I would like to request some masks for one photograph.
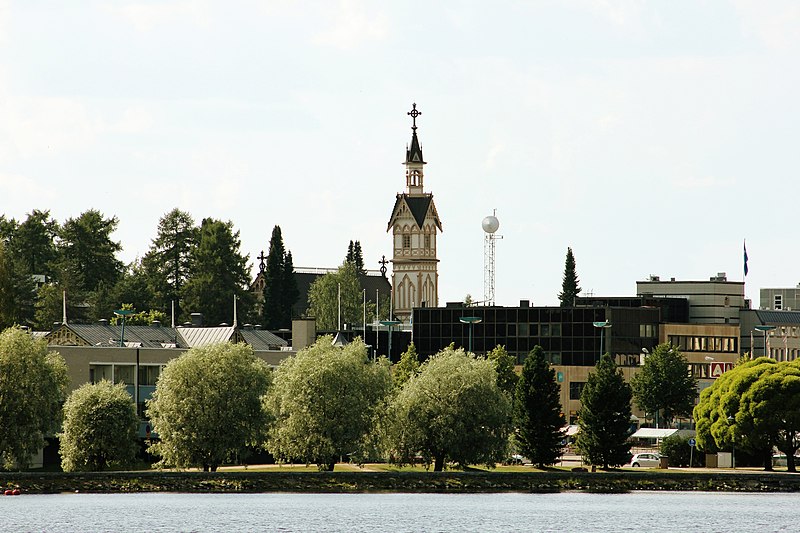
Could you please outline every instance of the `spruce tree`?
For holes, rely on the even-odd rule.
[[[626,464],[631,444],[627,441],[630,435],[632,391],[630,385],[625,382],[622,372],[616,365],[607,352],[597,364],[594,372],[590,373],[588,379],[581,393],[581,408],[579,414],[580,431],[577,436],[577,445],[584,458],[592,465],[600,465],[604,468]]]
[[[543,349],[537,344],[526,359],[516,388],[514,400],[514,420],[516,428],[515,438],[523,455],[527,457],[540,468],[554,464],[562,454],[562,442],[564,438],[565,419],[560,401],[560,387],[556,380],[555,372],[546,359]]]
[[[359,276],[363,276],[366,275],[366,271],[364,267],[364,263],[362,249],[359,241],[350,240],[348,247],[348,251],[344,262],[354,265]]]
[[[273,228],[265,270],[265,280],[263,314],[264,326],[269,329],[291,328],[292,307],[299,296],[293,268],[291,253],[285,250],[280,227],[277,225]]]
[[[562,292],[558,295],[561,307],[569,307],[574,305],[574,301],[581,291],[579,285],[579,280],[576,271],[576,266],[574,256],[570,247],[568,247],[565,263],[565,268],[562,286]]]

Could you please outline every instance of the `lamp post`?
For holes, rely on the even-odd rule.
[[[736,468],[735,461],[735,426],[734,429],[732,439],[732,468],[734,469]],[[729,425],[733,425],[733,423],[735,420],[733,416],[728,416],[727,419]]]
[[[125,321],[126,317],[134,313],[134,311],[129,309],[121,309],[119,310],[115,310],[114,313],[117,316],[121,317],[122,322],[121,333],[121,337],[119,342],[119,346],[122,347],[124,346]]]
[[[600,329],[601,336],[600,343],[600,357],[602,357],[604,350],[604,337],[603,333],[605,329],[609,328],[613,325],[607,320],[605,321],[597,321],[593,322],[593,326]]]
[[[392,327],[401,323],[400,321],[396,320],[384,320],[379,322],[380,324],[388,327],[388,357],[391,361],[392,337]]]
[[[469,325],[469,338],[468,351],[472,354],[472,341],[473,325],[477,324],[482,322],[482,318],[475,316],[469,316],[465,317],[460,317],[459,320],[461,323]]]
[[[768,332],[773,330],[777,327],[773,325],[755,325],[753,329],[763,332],[764,338],[764,356],[769,357],[769,355],[767,352],[767,338]],[[752,352],[752,346],[751,349]]]

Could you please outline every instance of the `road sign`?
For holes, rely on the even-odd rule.
[[[688,441],[688,444],[692,447],[694,447],[696,444],[696,440],[694,438],[690,438]]]

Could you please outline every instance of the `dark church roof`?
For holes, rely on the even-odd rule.
[[[433,194],[429,194],[420,195],[398,194],[396,200],[392,213],[392,217],[389,222],[387,227],[387,231],[391,228],[393,219],[396,212],[401,201],[405,201],[415,221],[421,230],[430,207],[433,199]],[[442,230],[441,223],[437,217],[433,217],[435,222],[440,231]]]

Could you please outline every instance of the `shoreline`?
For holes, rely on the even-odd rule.
[[[548,471],[520,472],[467,472],[457,471],[435,472],[220,472],[213,473],[152,471],[83,473],[0,473],[0,490],[19,488],[23,494],[172,492],[197,493],[378,493],[383,492],[406,493],[500,493],[504,492],[547,493],[573,491],[611,493],[642,491],[779,492],[800,492],[800,476],[783,472],[699,472],[650,470],[641,472],[632,471],[580,472]]]

